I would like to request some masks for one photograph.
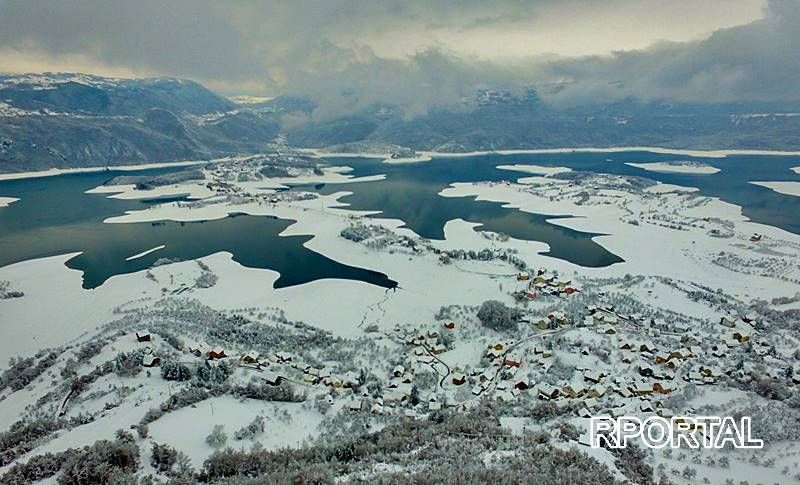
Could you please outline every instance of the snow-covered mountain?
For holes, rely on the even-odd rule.
[[[0,75],[0,172],[26,171],[55,167],[73,167],[211,157],[236,153],[262,151],[278,134],[278,125],[263,115],[247,110],[192,81],[166,78],[140,79],[122,79],[70,73]]]

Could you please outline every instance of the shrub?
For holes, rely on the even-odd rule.
[[[72,449],[66,451],[54,454],[48,453],[31,457],[24,463],[18,463],[9,469],[6,474],[0,477],[0,483],[12,485],[21,484],[26,484],[38,482],[56,475],[63,467],[67,461],[79,451]]]
[[[206,438],[206,443],[215,448],[220,448],[226,444],[228,438],[227,435],[224,431],[224,427],[221,425],[215,425],[212,430],[210,434]]]
[[[78,484],[117,483],[131,477],[138,469],[139,461],[139,450],[131,434],[118,430],[117,437],[114,441],[102,440],[84,448],[69,459],[65,465],[63,471],[58,480],[59,484],[68,485]]]
[[[262,416],[257,416],[251,423],[244,427],[238,430],[234,434],[234,439],[238,441],[255,438],[258,435],[264,432],[265,428],[265,422]]]
[[[192,373],[190,368],[182,363],[171,361],[166,361],[161,366],[161,375],[163,379],[170,381],[186,381],[192,379]]]
[[[520,316],[520,310],[509,307],[501,302],[494,300],[488,300],[483,303],[478,311],[477,316],[483,325],[494,330],[501,331],[517,330],[518,326],[517,321]]]
[[[178,453],[175,449],[166,444],[162,445],[155,443],[152,448],[151,457],[151,465],[160,472],[165,472],[170,471],[175,464],[177,460]]]

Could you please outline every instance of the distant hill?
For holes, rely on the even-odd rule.
[[[192,81],[177,79],[116,79],[77,74],[0,75],[0,171],[5,172],[36,170],[54,167],[74,167],[218,157],[230,154],[265,151],[281,129],[279,124],[266,115],[246,109]]]
[[[416,149],[458,152],[479,150],[572,147],[657,146],[676,148],[800,150],[800,103],[772,103],[750,102],[714,104],[623,101],[557,109],[541,102],[532,90],[517,98],[506,93],[483,90],[469,101],[469,109],[434,109],[422,116],[406,119],[390,107],[380,106],[359,113],[295,127],[286,134],[291,145],[319,148],[344,145],[381,146],[399,145]]]
[[[704,149],[753,149],[800,150],[800,103],[745,102],[721,104],[621,101],[598,103],[568,108],[555,108],[542,101],[533,87],[520,95],[489,89],[480,90],[457,109],[440,107],[413,118],[404,117],[401,107],[380,104],[345,116],[314,120],[315,101],[303,97],[235,98],[238,102],[219,96],[196,82],[178,79],[119,79],[79,74],[0,75],[0,172],[32,171],[56,167],[79,167],[209,158],[272,151],[276,137],[282,134],[291,146],[353,150],[431,150],[457,152],[480,150],[573,147],[650,146]]]

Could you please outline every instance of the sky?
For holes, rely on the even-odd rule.
[[[552,103],[573,104],[629,96],[645,99],[732,101],[744,99],[775,100],[800,98],[800,55],[800,0],[465,0],[451,1],[417,0],[392,1],[368,0],[228,0],[68,0],[56,2],[40,0],[0,0],[0,72],[70,71],[124,77],[171,76],[194,79],[223,94],[278,95],[310,95],[319,102],[321,112],[339,113],[377,102],[403,105],[412,113],[440,104],[454,104],[480,87],[516,90],[529,85],[562,87],[547,95]]]

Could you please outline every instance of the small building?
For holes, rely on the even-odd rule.
[[[256,352],[252,351],[244,354],[241,358],[241,362],[245,364],[254,365],[259,363],[259,354]]]
[[[560,393],[559,389],[551,385],[547,384],[542,384],[539,388],[539,397],[546,400],[550,400],[554,399],[558,397]]]
[[[405,368],[401,365],[397,365],[393,370],[392,375],[393,373],[393,376],[398,378],[403,376],[405,373]]]
[[[519,274],[518,272],[517,279],[519,281],[526,281],[530,279],[530,274],[527,272],[520,272]]]
[[[447,351],[447,349],[444,345],[440,344],[437,344],[432,347],[431,352],[436,355],[441,354]]]
[[[651,342],[643,342],[643,343],[639,345],[639,351],[642,352],[655,352],[656,350],[656,346]]]
[[[211,360],[222,359],[228,357],[225,353],[224,349],[220,348],[221,347],[217,347],[212,349],[208,352],[208,359]]]
[[[464,384],[466,381],[466,376],[462,373],[454,373],[452,377],[452,383],[459,386]]]
[[[663,382],[655,382],[653,385],[653,391],[662,394],[668,394],[674,390],[674,386],[671,384]]]
[[[736,323],[737,319],[735,316],[728,314],[724,315],[720,318],[720,324],[729,327],[734,327]]]
[[[137,342],[141,343],[146,342],[151,342],[151,337],[150,333],[142,331],[143,332],[136,332],[135,334],[137,341]]]
[[[149,368],[155,367],[160,365],[161,361],[160,357],[154,356],[149,354],[142,357],[142,366]]]
[[[516,379],[514,382],[514,389],[521,390],[525,390],[529,389],[529,384],[527,380],[525,379],[519,378],[521,379]]]
[[[450,321],[444,323],[444,328],[448,330],[454,330],[456,326],[454,322]]]
[[[271,371],[265,371],[262,375],[264,379],[267,384],[275,386],[280,384],[284,378],[279,374],[275,372]]]
[[[732,337],[740,343],[744,343],[750,340],[752,334],[749,330],[743,329],[737,329],[733,332]]]
[[[511,367],[516,367],[516,368],[520,367],[521,363],[521,359],[519,356],[513,355],[508,355],[504,358],[503,363],[503,365]]]
[[[586,370],[583,374],[584,380],[594,383],[599,383],[603,377],[602,373],[596,370]]]
[[[279,363],[288,363],[292,361],[292,356],[289,352],[281,351],[275,354],[276,357]]]

